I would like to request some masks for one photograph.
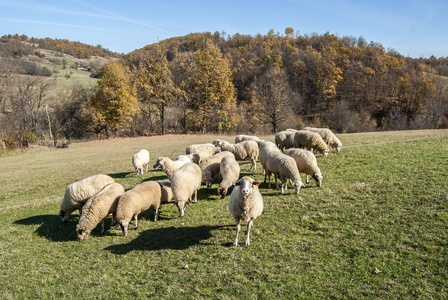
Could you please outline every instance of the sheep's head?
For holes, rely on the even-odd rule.
[[[224,188],[220,186],[217,191],[220,198],[221,199],[225,198],[225,197],[227,193],[227,189]]]
[[[128,229],[129,223],[128,221],[123,220],[119,222],[119,224],[122,230],[124,235],[127,236]]]
[[[302,181],[295,181],[294,183],[293,181],[293,185],[295,192],[295,194],[299,194],[301,186],[302,187],[304,187],[304,185]]]
[[[316,182],[318,187],[321,187],[322,185],[323,174],[322,173],[319,173],[315,174],[312,176],[313,178]]]
[[[78,237],[79,240],[83,240],[87,238],[89,234],[89,233],[86,229],[85,227],[81,227],[77,226],[76,229],[76,230]]]
[[[240,187],[240,191],[243,196],[244,197],[246,197],[253,192],[252,191],[253,186],[257,186],[259,185],[259,181],[256,181],[250,177],[246,176],[243,177],[237,181],[235,185]]]
[[[178,208],[180,215],[180,217],[184,217],[185,215],[185,209],[186,207],[189,203],[186,201],[177,201],[177,199],[174,203]]]
[[[162,167],[164,163],[164,161],[163,157],[159,157],[156,161],[154,165],[153,166],[154,169],[158,169]]]
[[[329,153],[329,148],[328,147],[324,150],[323,155],[323,157],[326,157]]]
[[[60,209],[59,215],[63,223],[67,223],[69,219],[70,215],[71,214],[67,214],[65,211],[61,210]]]

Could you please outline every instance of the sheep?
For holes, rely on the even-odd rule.
[[[65,223],[69,220],[71,213],[76,210],[79,210],[80,216],[82,208],[87,200],[94,195],[99,191],[106,185],[114,182],[114,179],[108,175],[98,174],[99,175],[94,175],[73,183],[67,186],[62,203],[61,203],[59,215],[62,221]]]
[[[340,151],[342,147],[342,143],[341,142],[331,130],[327,128],[322,128],[306,127],[302,129],[305,130],[315,132],[317,132],[327,144],[338,152]]]
[[[207,187],[207,188],[211,189],[213,178],[219,174],[220,172],[220,164],[222,159],[226,157],[230,156],[234,158],[234,154],[228,151],[224,151],[219,153],[218,153],[211,156],[201,161],[200,166],[202,174],[202,179],[205,183]]]
[[[200,189],[202,181],[201,170],[197,164],[193,163],[187,163],[174,173],[171,178],[171,186],[174,197],[175,203],[179,210],[180,217],[184,217],[185,213],[185,208],[188,202],[186,201],[191,200],[193,193],[195,204],[197,201],[197,191]]]
[[[237,135],[235,138],[235,144],[239,143],[243,141],[247,141],[252,140],[256,142],[260,145],[261,141],[262,142],[264,141],[262,140],[256,136],[244,135]]]
[[[157,221],[158,215],[158,209],[160,208],[162,196],[162,191],[160,183],[153,181],[148,181],[139,184],[124,193],[119,197],[116,212],[116,221],[120,226],[125,236],[128,234],[128,227],[133,217],[135,229],[136,231],[138,229],[137,218],[140,213],[152,207],[154,208],[154,221]]]
[[[85,205],[76,228],[76,230],[79,240],[83,240],[87,238],[92,230],[101,222],[101,233],[104,233],[104,222],[108,215],[112,213],[112,219],[113,221],[117,208],[118,198],[124,193],[124,189],[122,185],[117,183],[110,183],[96,194],[88,199]]]
[[[146,173],[148,170],[148,166],[150,158],[150,155],[147,149],[142,149],[137,152],[137,153],[133,155],[132,159],[132,163],[137,173],[137,175],[141,174],[142,176],[143,172],[143,168],[146,167]]]
[[[266,183],[267,172],[266,171],[266,162],[267,156],[271,153],[275,152],[279,152],[280,154],[280,149],[277,147],[275,143],[269,141],[265,141],[260,144],[259,149],[259,159],[261,163],[263,170],[264,175],[265,173],[264,182]]]
[[[165,172],[168,177],[168,179],[171,179],[171,177],[175,171],[176,171],[182,166],[186,163],[186,159],[181,159],[173,161],[170,158],[166,157],[159,157],[153,166],[154,169],[161,169]]]
[[[175,161],[182,161],[186,163],[192,162],[192,155],[180,155],[175,158]]]
[[[316,182],[318,187],[321,187],[322,185],[323,174],[318,166],[316,156],[310,151],[302,149],[293,148],[285,151],[284,154],[293,157],[296,162],[299,172],[306,174],[306,183],[309,184],[309,180],[308,176],[312,176],[312,177]]]
[[[270,182],[270,177],[272,173],[274,176],[277,190],[279,188],[278,183],[278,178],[282,182],[282,186],[281,190],[282,194],[284,193],[287,188],[287,182],[289,178],[292,182],[295,190],[295,194],[299,194],[300,188],[304,185],[301,180],[300,174],[295,161],[293,158],[287,155],[280,152],[273,152],[268,155],[266,161],[266,171],[268,178],[268,184],[269,188],[271,187]]]
[[[282,151],[285,149],[292,148],[294,147],[294,141],[295,131],[287,130],[283,131],[281,131],[276,134],[275,137],[275,142],[278,148]]]
[[[162,204],[170,202],[174,197],[172,191],[170,182],[162,182],[158,181],[161,187],[162,196],[161,201]]]
[[[220,149],[214,146],[212,147],[211,147],[207,145],[196,149],[190,154],[192,157],[192,162],[193,162],[199,165],[200,164],[202,160],[215,154],[221,151],[220,150]]]
[[[240,171],[240,167],[238,163],[233,156],[227,156],[222,159],[220,165],[220,171],[222,178],[222,180],[219,186],[217,191],[220,198],[223,199],[226,195],[229,188],[235,184],[239,177]]]
[[[300,130],[296,132],[295,133],[294,140],[295,144],[295,148],[305,148],[312,149],[316,151],[320,152],[323,154],[323,158],[327,156],[329,152],[329,149],[327,145],[319,134],[314,132],[304,130]]]
[[[243,160],[249,158],[252,162],[251,170],[256,171],[256,162],[258,158],[259,152],[258,146],[257,142],[253,141],[244,141],[237,144],[231,144],[225,141],[223,141],[218,143],[217,147],[221,149],[221,151],[228,151],[232,152],[235,156],[236,160]]]
[[[259,182],[246,175],[236,182],[236,185],[231,194],[229,200],[229,210],[236,222],[236,236],[233,245],[238,247],[238,235],[241,228],[240,223],[242,221],[247,223],[247,235],[245,243],[246,247],[250,245],[250,231],[254,221],[263,211],[263,200],[258,188]]]
[[[189,155],[187,154],[191,154],[197,149],[205,146],[207,147],[211,147],[213,146],[214,148],[214,145],[210,143],[206,143],[202,144],[196,144],[190,145],[186,147],[186,154]]]

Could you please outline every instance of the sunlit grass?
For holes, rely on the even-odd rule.
[[[167,204],[162,207],[158,222],[153,222],[153,210],[142,213],[138,231],[132,231],[125,238],[120,231],[107,225],[105,235],[100,235],[98,227],[84,242],[76,241],[75,227],[78,220],[77,214],[66,224],[62,224],[57,214],[65,188],[68,184],[90,175],[101,173],[111,175],[128,190],[142,181],[166,178],[162,172],[152,170],[142,176],[135,175],[131,162],[132,154],[144,147],[151,152],[151,166],[158,156],[177,157],[189,144],[209,142],[218,137],[205,135],[153,137],[73,144],[66,149],[36,149],[20,155],[0,157],[0,242],[2,287],[0,297],[5,299],[52,298],[78,299],[90,294],[95,298],[147,298],[196,299],[200,298],[235,299],[345,298],[394,299],[400,298],[441,299],[448,297],[448,182],[448,130],[412,131],[339,135],[345,147],[340,153],[333,152],[325,159],[318,155],[319,166],[324,174],[323,188],[317,188],[313,181],[296,196],[290,188],[284,195],[262,183],[260,188],[265,202],[265,211],[254,223],[250,247],[244,247],[245,228],[238,248],[232,246],[236,225],[227,208],[228,199],[218,200],[215,183],[212,190],[200,189],[198,203],[187,207],[186,218],[180,219],[175,205]],[[249,171],[249,162],[241,162],[242,173],[263,181],[260,163],[256,173]],[[273,141],[273,135],[262,137]],[[225,136],[227,140],[232,141],[234,136]]]

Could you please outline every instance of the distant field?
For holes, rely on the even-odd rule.
[[[68,224],[62,224],[57,215],[65,188],[68,184],[94,174],[109,174],[127,190],[144,181],[167,179],[163,172],[151,170],[142,176],[135,175],[131,162],[132,155],[141,148],[149,149],[151,156],[151,168],[158,156],[174,157],[184,153],[186,145],[207,142],[219,137],[233,142],[233,136],[196,135],[175,135],[105,140],[70,144],[68,149],[33,148],[22,154],[0,156],[0,203],[1,299],[76,299],[90,297],[97,299],[157,298],[162,299],[292,299],[360,298],[373,299],[448,299],[448,130],[426,130],[338,135],[345,146],[340,153],[331,152],[327,158],[318,155],[319,166],[324,174],[323,187],[318,189],[313,181],[296,196],[290,188],[285,194],[261,184],[265,207],[263,214],[254,222],[250,247],[244,247],[245,225],[240,238],[240,247],[232,247],[236,224],[227,209],[228,199],[218,200],[215,184],[211,190],[201,187],[198,203],[187,206],[186,218],[179,218],[177,208],[170,204],[163,206],[159,214],[159,221],[153,222],[153,210],[141,214],[138,231],[131,230],[125,238],[119,229],[109,228],[102,237],[98,227],[86,241],[76,240],[75,227],[79,218],[76,212]],[[255,173],[250,172],[250,162],[240,162],[242,173],[263,181],[259,162]],[[261,137],[273,141],[272,135]]]

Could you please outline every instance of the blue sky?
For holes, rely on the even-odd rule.
[[[331,33],[341,37],[345,36],[362,37],[366,40],[380,43],[387,49],[391,48],[403,55],[413,57],[448,57],[448,0],[388,0],[282,0],[270,1],[260,0],[220,1],[176,0],[172,1],[130,0],[126,1],[106,0],[43,0],[39,1],[21,0],[0,0],[0,35],[17,33],[39,38],[47,37],[72,40],[94,45],[100,45],[110,50],[121,53],[127,53],[158,41],[195,32],[217,31],[232,35],[236,33],[252,35],[259,33],[265,35],[271,29],[283,35],[285,28],[290,27],[304,35]]]

